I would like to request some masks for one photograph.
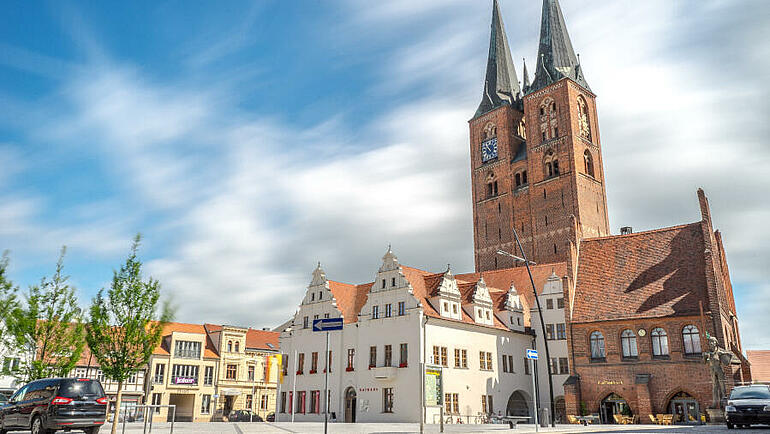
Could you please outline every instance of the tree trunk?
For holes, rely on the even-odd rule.
[[[118,381],[118,387],[114,412],[112,425],[111,434],[117,434],[117,428],[119,424],[119,417],[121,404],[122,400],[123,386],[123,381]]]

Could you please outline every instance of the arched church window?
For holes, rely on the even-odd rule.
[[[582,95],[578,96],[577,103],[578,117],[579,133],[581,137],[587,140],[591,141],[591,135],[589,118],[588,107],[586,101]]]
[[[520,173],[516,173],[514,177],[515,179],[515,185],[516,187],[520,187],[522,184],[521,175]]]
[[[585,150],[584,153],[584,159],[585,173],[591,177],[595,177],[594,172],[594,167],[593,163],[592,156],[589,150]]]
[[[488,198],[493,197],[498,195],[498,183],[494,174],[490,172],[487,176],[486,183],[487,189],[486,193]]]
[[[550,178],[559,175],[559,171],[558,160],[557,156],[551,151],[548,151],[544,159],[544,163],[545,175],[546,178]]]
[[[669,354],[667,334],[665,330],[661,328],[655,328],[650,332],[652,342],[653,356],[665,356]]]
[[[627,329],[622,332],[621,336],[621,340],[622,354],[625,358],[638,357],[637,342],[635,333],[631,329]]]
[[[687,325],[683,330],[683,339],[685,354],[700,354],[701,350],[699,330],[693,325]]]
[[[226,351],[231,352],[232,352],[232,349],[233,345],[232,341],[228,341],[228,347],[227,345],[228,350]]]

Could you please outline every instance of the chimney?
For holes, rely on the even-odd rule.
[[[633,231],[632,227],[628,226],[624,226],[626,227],[621,227],[620,230],[621,235],[628,235],[633,233]]]

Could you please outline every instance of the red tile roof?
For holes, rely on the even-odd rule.
[[[707,300],[705,275],[704,244],[701,222],[631,234],[582,240],[579,247],[576,284],[572,322],[590,322],[606,320],[659,317],[679,315],[699,315],[698,300]]]
[[[525,267],[512,268],[478,273],[468,273],[455,276],[464,303],[470,301],[477,282],[483,276],[493,301],[495,314],[499,314],[503,311],[507,292],[513,282],[519,294],[523,296],[521,300],[524,307],[525,324],[529,325],[529,308],[534,300],[528,275]],[[345,323],[352,323],[357,321],[360,312],[366,302],[373,283],[354,285],[329,280],[329,286],[337,302]],[[401,270],[412,287],[414,295],[422,304],[428,317],[442,318],[440,314],[430,303],[430,298],[434,296],[443,278],[444,272],[434,273],[400,264]],[[554,272],[560,277],[566,274],[566,263],[539,265],[532,267],[533,275],[539,294],[543,289],[547,278]],[[478,325],[470,313],[463,309],[461,322]],[[493,328],[508,329],[496,315]]]
[[[246,348],[253,349],[275,351],[279,350],[279,332],[261,330],[257,330],[249,328],[246,334]]]
[[[162,334],[163,338],[160,345],[155,348],[152,354],[159,355],[170,355],[170,349],[166,347],[167,341],[166,337],[170,336],[174,332],[197,334],[201,334],[205,336],[204,358],[217,358],[219,357],[213,344],[207,333],[203,324],[193,324],[172,322],[167,324],[164,328]]]
[[[770,350],[747,350],[746,352],[748,360],[751,364],[751,376],[753,381],[770,383]]]

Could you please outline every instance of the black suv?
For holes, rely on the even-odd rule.
[[[736,426],[743,427],[748,427],[752,424],[770,424],[770,386],[766,385],[750,385],[748,386],[738,386],[733,389],[728,400],[727,406],[725,408],[726,418],[726,422],[728,429],[732,429]]]
[[[32,434],[46,434],[61,430],[81,430],[88,434],[96,434],[105,421],[108,400],[99,381],[80,378],[52,378],[33,381],[25,385],[12,395],[8,403],[0,408],[0,434],[18,430],[31,430]]]

